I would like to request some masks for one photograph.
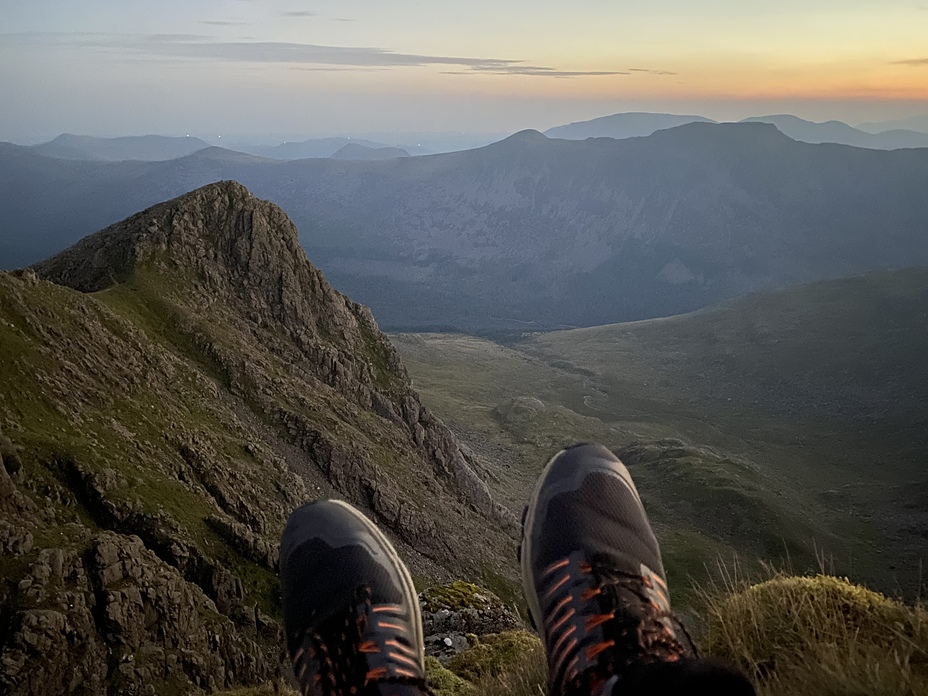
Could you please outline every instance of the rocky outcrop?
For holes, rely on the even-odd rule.
[[[419,595],[425,641],[426,653],[445,664],[455,655],[471,648],[475,642],[474,637],[500,633],[523,628],[523,623],[517,614],[490,591],[470,583],[456,581],[447,585],[432,587]]]
[[[250,632],[229,620],[201,590],[146,548],[140,538],[104,532],[91,539],[83,555],[72,549],[42,549],[17,586],[18,611],[11,617],[1,660],[0,684],[6,694],[118,693],[123,694],[155,694],[157,683],[185,683],[207,691],[272,677],[279,662],[280,629],[273,621],[251,622]]]
[[[0,426],[0,500],[0,692],[28,696],[65,693],[140,694],[168,691],[195,693],[270,681],[282,675],[277,569],[279,536],[290,509],[313,497],[341,497],[364,509],[390,534],[417,576],[435,580],[498,568],[512,545],[513,516],[495,501],[450,432],[420,403],[396,354],[367,310],[336,292],[303,255],[294,227],[280,210],[227,181],[155,207],[91,237],[33,270],[0,275]]]

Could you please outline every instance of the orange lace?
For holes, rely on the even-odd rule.
[[[329,694],[347,695],[365,693],[372,684],[378,683],[383,687],[412,685],[424,693],[430,693],[426,687],[413,638],[402,619],[403,607],[393,604],[370,604],[370,588],[362,587],[359,591],[357,604],[339,618],[334,617],[324,636],[316,632],[307,634],[301,647],[293,655],[294,671],[303,688],[304,695]]]
[[[655,574],[656,584],[650,577],[632,576],[593,565],[578,553],[553,563],[544,570],[539,578],[540,602],[545,609],[544,630],[548,653],[550,689],[551,694],[564,693],[568,685],[582,683],[586,693],[634,662],[675,661],[688,652],[677,640],[669,625],[669,612],[652,599],[652,593],[667,608],[666,585]],[[632,598],[623,600],[623,604],[632,603],[642,608],[640,617],[624,611],[617,616],[620,591]]]

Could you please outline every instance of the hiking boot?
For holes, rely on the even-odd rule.
[[[304,696],[421,696],[429,693],[425,684],[422,626],[417,597],[410,575],[389,541],[364,515],[342,501],[319,501],[305,504],[291,514],[282,537],[280,561],[284,623],[288,651]]]
[[[753,689],[744,677],[729,667],[697,659],[695,647],[680,623],[671,614],[668,590],[658,545],[635,486],[625,466],[605,447],[585,443],[563,450],[550,461],[537,482],[524,517],[520,558],[524,589],[534,623],[545,646],[548,661],[549,693],[554,696],[630,694],[641,688],[666,687],[661,693],[692,693],[694,685],[705,686],[718,694],[753,694]]]

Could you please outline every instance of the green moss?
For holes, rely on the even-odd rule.
[[[463,607],[478,606],[485,606],[489,604],[489,599],[485,598],[485,594],[481,596],[482,589],[476,585],[462,581],[456,581],[449,584],[429,588],[423,593],[425,601],[425,610],[433,612],[443,608],[455,610]]]
[[[543,649],[537,636],[522,630],[479,636],[468,635],[472,644],[470,648],[454,656],[448,663],[448,669],[464,679],[474,682],[484,678],[499,675],[528,655]]]
[[[429,686],[436,696],[477,696],[477,691],[475,686],[446,668],[435,657],[427,656],[425,660],[425,668],[426,678]]]

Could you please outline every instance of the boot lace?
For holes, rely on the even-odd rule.
[[[695,654],[695,647],[683,627],[670,613],[666,585],[658,575],[645,569],[643,575],[633,575],[620,571],[607,559],[600,557],[589,559],[580,551],[550,565],[542,574],[539,585],[549,668],[549,694],[592,694],[612,677],[619,677],[631,667],[643,664],[675,661]],[[686,645],[677,636],[685,638]]]
[[[326,620],[313,632],[308,632],[293,658],[294,671],[301,685],[303,696],[378,696],[395,693],[399,696],[418,694],[432,696],[426,685],[418,659],[418,649],[402,617],[404,609],[396,604],[372,604],[370,586],[358,587],[354,602],[342,612]]]

